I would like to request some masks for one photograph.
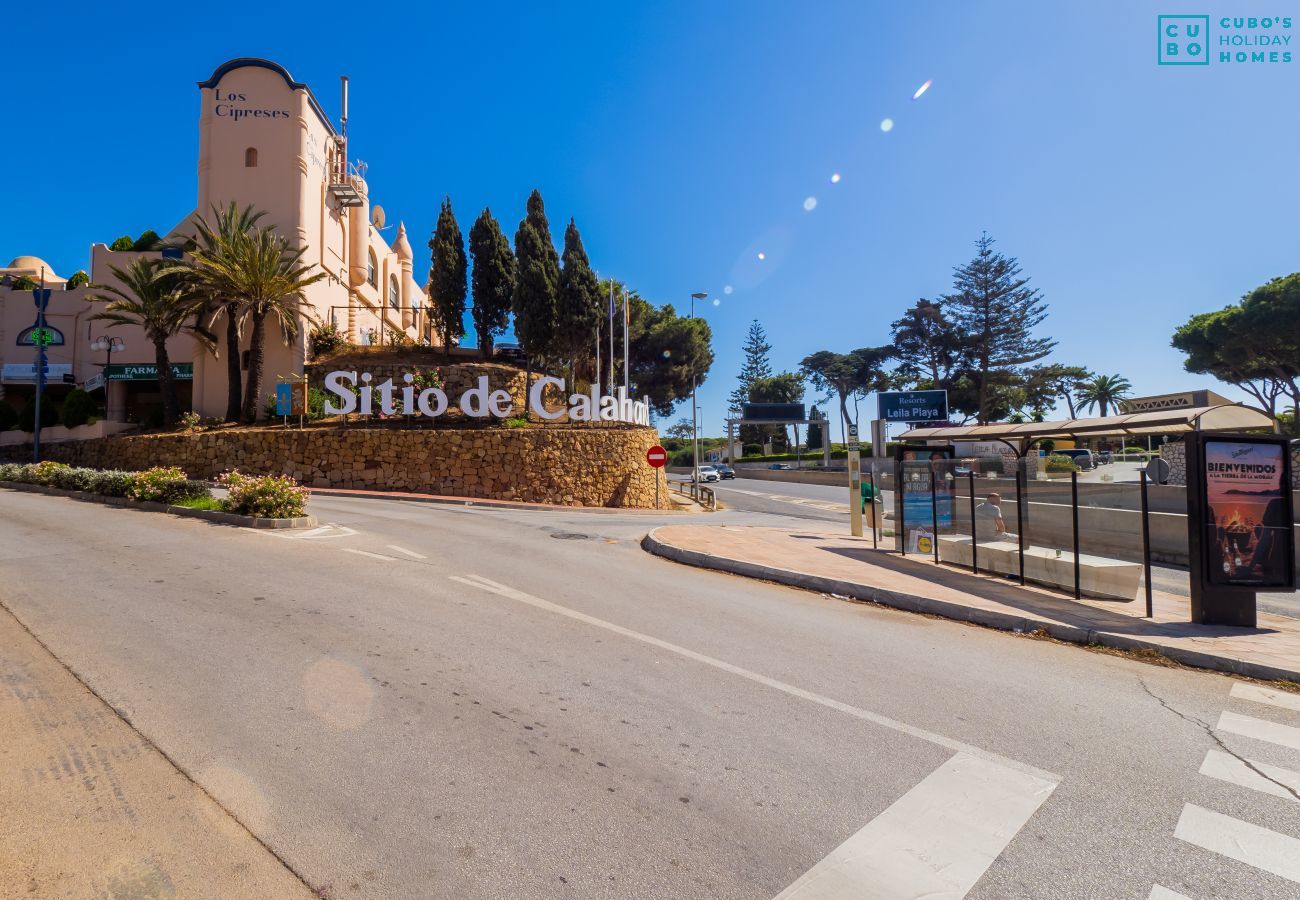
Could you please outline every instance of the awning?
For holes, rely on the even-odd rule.
[[[1230,432],[1263,429],[1274,430],[1274,419],[1263,412],[1240,404],[1229,404],[1116,415],[1117,416],[1015,424],[1005,423],[912,429],[898,436],[898,440],[911,442],[930,441],[1003,441],[1020,444],[1039,439],[1058,438],[1069,439],[1081,436],[1121,436],[1197,432]]]

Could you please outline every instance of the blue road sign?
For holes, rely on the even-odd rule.
[[[290,415],[292,410],[292,391],[293,385],[290,383],[280,383],[276,385],[276,414],[283,416]]]
[[[40,311],[44,311],[50,298],[51,293],[51,289],[34,288],[32,291],[34,300],[35,307]]]

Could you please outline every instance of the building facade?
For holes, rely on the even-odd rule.
[[[264,59],[240,58],[221,65],[200,84],[199,149],[196,210],[163,236],[163,246],[178,247],[195,232],[194,216],[209,217],[231,203],[263,212],[259,225],[273,225],[292,245],[306,248],[304,261],[327,276],[306,289],[306,302],[296,335],[286,344],[276,332],[267,334],[261,393],[272,395],[277,376],[301,375],[308,355],[308,338],[313,325],[332,323],[357,344],[388,342],[395,337],[424,344],[433,341],[426,294],[414,275],[415,263],[403,223],[388,227],[381,208],[371,203],[363,172],[350,163],[346,138],[346,80],[342,123],[334,126],[307,85],[294,80],[282,66]],[[93,320],[98,306],[85,298],[95,290],[84,286],[67,289],[67,281],[37,257],[21,256],[0,271],[0,401],[20,407],[34,389],[34,350],[19,343],[21,332],[35,320],[30,291],[15,289],[25,275],[53,289],[47,317],[65,341],[49,349],[51,395],[56,398],[75,384],[100,392],[109,418],[144,422],[158,401],[156,379],[149,381],[154,349],[140,329]],[[190,406],[202,416],[220,417],[226,411],[227,365],[189,337],[179,336],[168,347],[182,384],[182,407]],[[115,284],[112,268],[125,268],[135,257],[175,255],[176,250],[115,251],[100,242],[91,246],[89,276],[92,284]],[[90,349],[95,338],[120,337],[126,345],[108,364],[107,353]],[[240,363],[247,369],[247,342]]]

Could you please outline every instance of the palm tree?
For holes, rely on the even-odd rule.
[[[105,311],[96,314],[91,318],[112,322],[111,327],[124,324],[140,326],[154,345],[158,380],[163,403],[163,419],[166,426],[173,426],[180,416],[175,380],[166,345],[167,340],[178,333],[189,332],[206,345],[211,344],[211,336],[194,321],[204,307],[204,298],[191,290],[182,279],[160,273],[161,265],[159,260],[137,258],[124,269],[112,267],[112,272],[121,285],[91,285],[92,290],[103,291],[102,295],[88,295],[87,300],[106,303]]]
[[[227,276],[227,268],[219,262],[239,256],[241,246],[265,213],[248,206],[241,209],[233,202],[223,209],[213,206],[211,223],[200,216],[194,218],[195,235],[190,259],[175,263],[163,270],[164,274],[180,273],[195,291],[203,295],[206,301],[203,317],[208,327],[224,316],[228,383],[226,420],[231,422],[240,420],[242,409],[242,379],[240,349],[243,325],[247,312],[243,298],[231,292],[235,287]]]
[[[1118,410],[1121,402],[1131,396],[1132,385],[1129,380],[1120,375],[1103,375],[1099,374],[1094,376],[1080,387],[1076,396],[1081,409],[1088,410],[1097,405],[1100,417],[1106,417],[1111,406]]]

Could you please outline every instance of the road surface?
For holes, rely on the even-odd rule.
[[[1157,885],[1191,897],[1294,898],[1300,890],[1300,715],[1295,695],[1252,694],[1241,682],[1205,672],[1159,668],[1107,655],[679,566],[640,551],[637,538],[666,516],[450,507],[367,499],[312,499],[317,531],[267,532],[0,490],[0,600],[57,656],[302,877],[332,897],[818,897],[947,895],[977,897],[1148,897]],[[716,524],[779,520],[758,512],[719,512]]]

